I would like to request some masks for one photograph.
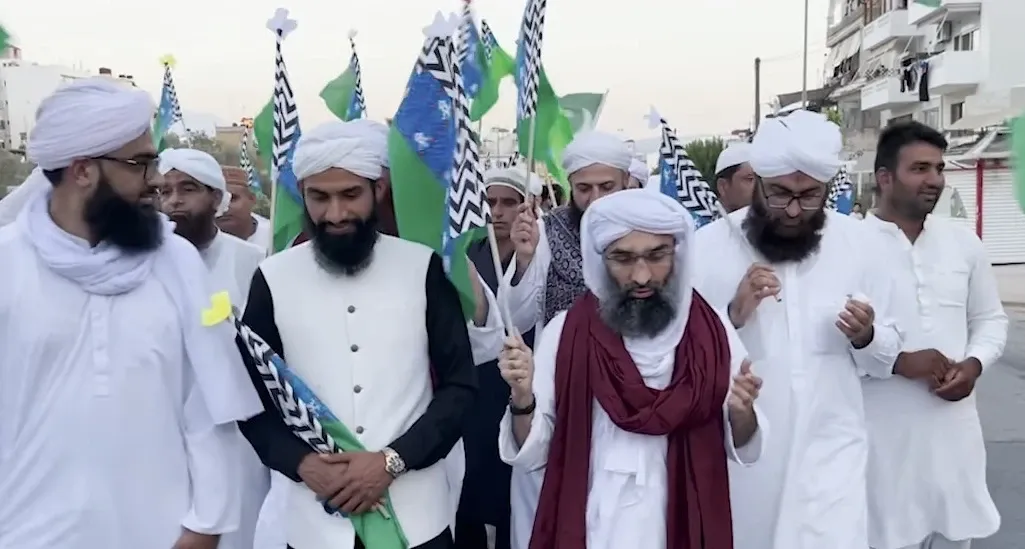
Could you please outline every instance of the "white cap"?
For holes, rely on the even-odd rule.
[[[730,145],[721,152],[716,163],[715,174],[716,176],[727,169],[750,161],[751,144],[744,142],[739,142]]]

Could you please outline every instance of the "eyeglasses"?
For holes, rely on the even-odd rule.
[[[769,208],[783,210],[788,208],[792,202],[796,201],[802,211],[814,211],[819,209],[822,205],[824,194],[823,190],[812,191],[811,193],[794,194],[787,192],[775,192],[771,194],[767,193],[763,185],[760,185],[761,192]]]
[[[157,172],[159,161],[159,157],[155,157],[139,159],[128,159],[105,156],[93,157],[98,160],[105,160],[115,162],[129,167],[138,171],[141,168],[144,181],[149,181],[151,176]]]
[[[638,254],[626,252],[611,252],[604,257],[616,266],[623,268],[632,268],[642,260],[648,266],[661,264],[665,262],[674,255],[674,251],[672,248],[657,248],[647,252]]]

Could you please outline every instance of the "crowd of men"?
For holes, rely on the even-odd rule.
[[[254,217],[245,174],[193,149],[156,150],[149,130],[154,108],[146,94],[94,78],[68,84],[42,102],[26,151],[38,167],[16,192],[0,202],[0,282],[0,549],[434,549],[965,549],[999,529],[1000,518],[985,485],[985,452],[975,401],[974,383],[1002,354],[1008,326],[985,250],[977,236],[932,213],[944,186],[944,137],[921,123],[899,123],[884,129],[876,155],[877,207],[862,220],[826,209],[828,184],[840,168],[841,136],[838,127],[808,110],[763,122],[751,142],[727,147],[716,166],[716,188],[730,214],[699,229],[679,201],[661,194],[620,137],[598,132],[579,133],[564,153],[570,189],[565,204],[540,206],[544,185],[517,167],[488,170],[485,180],[499,258],[485,239],[467,249],[475,308],[467,316],[443,260],[429,248],[397,237],[384,125],[369,121],[329,122],[302,135],[293,165],[305,207],[306,242],[267,257],[270,237],[266,221]],[[332,428],[335,452],[296,426],[310,413]],[[267,356],[283,358],[293,386],[268,373]],[[281,403],[296,395],[316,405],[300,412]],[[243,312],[239,325],[217,298],[222,295]]]

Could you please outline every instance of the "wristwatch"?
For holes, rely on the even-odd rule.
[[[385,458],[385,469],[394,479],[406,472],[406,464],[398,453],[389,447],[385,447],[381,451]]]
[[[510,397],[509,405],[509,411],[512,416],[523,416],[532,414],[535,410],[536,406],[536,398],[532,394],[532,399],[531,403],[527,406],[522,408],[518,408],[513,404],[512,397]]]

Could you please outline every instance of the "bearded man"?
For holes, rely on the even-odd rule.
[[[774,442],[754,467],[730,470],[736,549],[862,549],[868,546],[866,518],[866,465],[868,446],[860,380],[862,376],[890,377],[905,334],[898,321],[915,314],[889,271],[892,245],[876,237],[855,219],[824,209],[828,184],[840,168],[841,135],[838,127],[819,114],[799,110],[785,118],[763,121],[752,143],[750,165],[759,178],[751,205],[703,227],[697,234],[697,289],[715,306],[727,311],[751,357],[766,378],[761,403],[774,431]]]
[[[716,188],[716,193],[727,212],[733,212],[750,205],[756,177],[749,164],[750,152],[750,144],[743,142],[732,144],[722,151],[717,159],[715,170]]]
[[[242,424],[242,431],[266,465],[290,479],[283,514],[287,543],[297,549],[333,549],[339,547],[375,547],[374,542],[386,537],[389,544],[407,542],[409,547],[451,548],[455,499],[443,460],[457,442],[476,392],[476,373],[465,320],[457,292],[446,275],[441,259],[425,246],[378,233],[374,184],[381,172],[379,151],[370,141],[355,137],[346,122],[330,122],[304,134],[297,145],[294,164],[305,206],[306,228],[311,240],[269,257],[255,273],[243,321],[286,361],[290,370],[305,381],[351,434],[351,452],[319,456],[286,425],[253,363],[246,364],[267,411]],[[383,501],[391,511],[389,521],[363,517],[378,512]]]
[[[718,313],[691,287],[694,229],[688,213],[675,199],[641,189],[623,191],[594,201],[584,215],[582,231],[583,274],[588,290],[567,312],[559,313],[541,334],[535,359],[520,338],[510,337],[499,363],[511,390],[510,403],[501,424],[500,456],[515,467],[546,470],[530,545],[530,549],[595,549],[621,547],[644,549],[733,549],[727,459],[746,464],[756,461],[764,443],[764,427],[753,405],[762,382],[751,373],[744,348],[725,314]]]
[[[194,246],[173,233],[172,225],[152,204],[144,202],[158,160],[150,130],[154,108],[147,93],[123,87],[104,78],[87,78],[67,84],[42,101],[26,152],[38,167],[30,177],[37,188],[14,223],[0,230],[0,254],[9,265],[0,284],[0,437],[0,546],[23,549],[137,548],[215,549],[223,536],[238,529],[240,481],[236,468],[243,447],[234,421],[251,417],[262,409],[233,348],[227,311],[210,309],[212,297],[205,268]]]
[[[256,203],[256,196],[249,184],[248,174],[241,168],[227,166],[222,168],[226,182],[226,190],[230,197],[227,207],[219,213],[216,222],[221,231],[253,244],[261,248],[265,254],[270,251],[273,237],[269,220],[252,212]]]

